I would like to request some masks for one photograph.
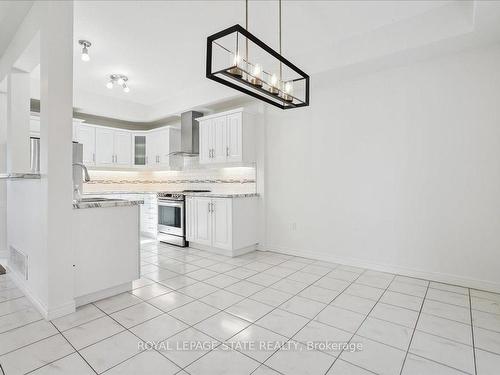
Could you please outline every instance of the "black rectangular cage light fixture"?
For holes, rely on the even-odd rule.
[[[282,109],[289,109],[309,106],[309,91],[310,77],[280,54],[267,45],[240,25],[237,24],[207,37],[206,77],[210,79],[266,102]]]

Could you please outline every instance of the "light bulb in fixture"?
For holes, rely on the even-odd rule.
[[[262,69],[260,65],[259,64],[255,64],[254,68],[253,69],[253,75],[256,77],[260,77],[261,73],[262,73]]]
[[[243,74],[241,69],[239,67],[241,60],[239,53],[236,53],[233,58],[233,62],[232,63],[233,67],[227,70],[229,74],[230,74],[236,77],[241,78]]]
[[[248,79],[251,84],[258,87],[262,87],[262,82],[260,78],[261,78],[262,69],[260,65],[259,64],[255,64],[252,69],[252,75],[248,75]]]
[[[270,81],[268,90],[271,94],[276,95],[280,94],[279,93],[279,91],[277,87],[278,81],[278,79],[276,75],[274,74],[272,74]]]
[[[291,82],[286,82],[286,85],[285,83],[284,89],[285,93],[290,94],[292,93],[293,89],[293,83]]]
[[[90,60],[90,57],[88,53],[88,50],[85,46],[82,51],[81,58],[82,61],[86,62]]]
[[[91,45],[92,44],[88,41],[84,40],[79,40],[79,44],[83,46],[81,56],[81,60],[85,62],[88,62],[90,59],[89,52],[88,54],[88,49]]]
[[[112,89],[113,87],[113,83],[112,81],[108,81],[106,85],[106,86],[108,89]]]
[[[119,85],[123,85],[125,82],[123,78],[121,77],[120,76],[117,80],[117,84]]]
[[[130,88],[126,85],[124,83],[123,87],[123,91],[126,93],[130,92]]]

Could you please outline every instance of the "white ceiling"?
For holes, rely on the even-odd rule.
[[[150,121],[195,107],[205,105],[239,95],[235,91],[205,79],[205,59],[206,37],[236,23],[244,24],[244,0],[232,1],[75,1],[74,51],[75,63],[74,73],[75,105],[85,112],[135,121]],[[283,55],[309,74],[330,71],[345,72],[348,68],[383,60],[387,63],[395,62],[405,50],[414,58],[435,55],[453,49],[467,48],[478,44],[500,40],[500,1],[327,1],[284,0],[282,7]],[[277,32],[278,4],[276,0],[263,1],[249,0],[249,30],[273,48],[277,48]],[[127,94],[117,88],[110,90],[104,86],[110,73],[128,74],[131,91]],[[90,49],[91,62],[84,63],[80,59],[79,39],[87,39],[93,43]]]
[[[0,58],[8,46],[12,37],[28,12],[34,1],[14,0],[2,0],[0,3]]]

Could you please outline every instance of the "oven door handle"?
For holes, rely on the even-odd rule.
[[[162,201],[158,200],[158,206],[169,207],[178,207],[182,208],[184,207],[184,203],[183,202],[179,203],[177,202],[170,202]]]

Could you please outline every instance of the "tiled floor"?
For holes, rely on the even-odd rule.
[[[0,362],[5,374],[173,374],[256,374],[326,374],[330,375],[367,374],[422,375],[500,374],[500,295],[417,279],[268,252],[258,252],[235,258],[229,258],[192,249],[182,249],[150,242],[142,248],[143,277],[136,282],[132,291],[79,308],[76,313],[50,322],[44,321],[6,275],[0,277]]]

